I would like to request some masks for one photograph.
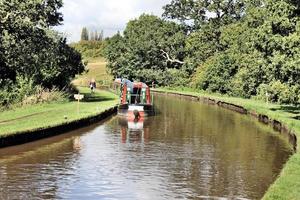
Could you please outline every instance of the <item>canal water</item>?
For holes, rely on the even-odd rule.
[[[103,122],[59,136],[15,147],[0,149],[0,199],[126,199],[130,200],[141,199],[260,199],[279,174],[283,166],[293,151],[284,139],[268,127],[257,122],[249,117],[217,107],[172,97],[156,97],[155,102],[158,112],[157,116],[150,118],[142,123],[127,122],[115,116]]]

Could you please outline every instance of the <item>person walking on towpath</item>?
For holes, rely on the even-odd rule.
[[[89,84],[90,90],[91,88],[91,93],[94,93],[94,89],[96,88],[96,83],[95,79],[92,79]]]

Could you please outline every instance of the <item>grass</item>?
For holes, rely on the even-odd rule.
[[[268,200],[299,200],[300,198],[300,155],[298,151],[297,153],[292,156],[286,164],[279,177],[275,182],[269,189],[265,195],[263,199]]]
[[[18,134],[29,131],[44,128],[52,127],[84,118],[86,118],[97,115],[109,108],[110,108],[118,103],[118,97],[110,92],[104,91],[96,90],[94,94],[91,94],[89,88],[87,88],[88,84],[91,79],[97,80],[99,89],[101,85],[100,83],[106,80],[107,84],[113,78],[106,73],[106,61],[102,58],[92,58],[88,60],[88,72],[77,77],[72,83],[79,89],[80,93],[85,95],[84,100],[80,104],[79,114],[77,108],[77,101],[56,102],[31,105],[16,108],[12,110],[5,111],[0,113],[0,137],[4,137],[7,135]]]
[[[242,106],[248,110],[253,111],[259,114],[263,114],[269,116],[269,118],[277,120],[287,125],[290,129],[294,130],[298,139],[297,144],[299,148],[300,142],[300,108],[298,107],[287,105],[269,104],[265,102],[252,99],[247,99],[230,97],[217,94],[211,94],[206,92],[200,91],[195,91],[191,89],[181,88],[160,88],[156,91],[177,93],[197,96],[208,97],[221,101],[231,103],[237,105]],[[300,200],[300,154],[299,150],[289,159],[281,173],[275,182],[268,190],[263,198],[265,200]]]
[[[86,95],[82,102],[80,102],[80,106],[79,113],[77,111],[77,101],[62,102],[56,103],[56,102],[45,104],[30,105],[24,107],[6,111],[0,113],[0,137],[13,134],[20,134],[25,131],[29,131],[44,128],[52,127],[84,118],[92,117],[101,113],[107,109],[112,107],[118,103],[118,99],[117,96],[109,92],[105,91],[96,90],[94,94],[91,94],[89,88],[78,87],[80,93]]]
[[[113,77],[107,74],[106,69],[106,64],[107,64],[104,58],[92,58],[88,59],[88,67],[87,65],[88,72],[81,75],[76,78],[73,82],[74,85],[81,86],[88,86],[89,83],[91,79],[95,79],[98,84],[98,88],[99,87],[102,85],[108,85],[110,84]]]

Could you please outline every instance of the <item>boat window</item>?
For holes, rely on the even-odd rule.
[[[133,91],[131,95],[131,103],[136,104],[136,103],[140,103],[141,101],[141,90],[143,89],[139,88],[133,88]]]

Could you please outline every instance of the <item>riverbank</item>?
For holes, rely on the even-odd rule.
[[[273,127],[281,130],[287,129],[286,131],[291,135],[295,134],[296,138],[300,138],[300,120],[298,120],[300,113],[297,107],[272,104],[268,104],[264,102],[250,99],[237,98],[201,92],[181,90],[179,89],[167,89],[162,88],[153,90],[157,92],[176,95],[181,95],[198,100],[206,101],[207,103],[214,104],[233,110],[243,114],[250,114],[265,123],[272,123]],[[300,153],[298,148],[295,153],[286,164],[277,180],[275,182],[268,190],[263,199],[269,200],[270,199],[295,200],[300,198]],[[299,139],[296,142],[296,146],[299,147]]]
[[[83,125],[87,125],[93,121],[101,119],[114,112],[115,107],[118,102],[117,96],[109,92],[105,91],[96,90],[94,94],[91,94],[89,88],[79,87],[78,88],[81,94],[85,95],[85,97],[79,105],[79,113],[77,101],[70,101],[55,103],[31,105],[6,111],[0,113],[0,147],[1,147],[24,143],[30,141],[57,134],[72,129],[77,128]]]

